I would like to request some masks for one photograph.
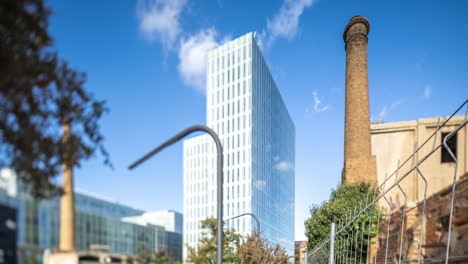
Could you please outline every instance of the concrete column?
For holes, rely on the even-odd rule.
[[[72,165],[70,160],[69,151],[67,151],[67,145],[71,138],[71,132],[69,123],[64,123],[62,126],[63,133],[62,140],[64,147],[65,145],[64,158],[64,162],[62,166],[63,180],[63,195],[61,196],[60,219],[60,241],[59,250],[63,252],[73,252],[76,250],[75,245],[75,215],[74,204],[73,181],[73,170]]]
[[[370,29],[370,25],[367,19],[361,16],[354,16],[349,22],[344,31],[343,38],[345,43],[346,57],[346,91],[345,114],[345,135],[344,158],[344,180],[349,183],[356,183],[361,182],[376,183],[376,161],[371,152],[370,118],[369,109],[368,80],[367,50],[368,36]]]

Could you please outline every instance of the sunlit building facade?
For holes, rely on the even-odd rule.
[[[183,222],[183,218],[182,214],[173,210],[161,210],[163,211],[147,212],[141,215],[136,216],[132,216],[123,218],[125,221],[132,222],[145,225],[150,224],[159,226],[163,227],[167,231],[173,232],[182,233],[183,228],[182,226]]]
[[[207,125],[218,134],[222,142],[224,153],[224,220],[245,213],[252,213],[259,218],[263,235],[273,243],[279,243],[288,250],[288,254],[293,255],[294,241],[295,127],[258,46],[254,33],[249,33],[208,52],[206,101]],[[204,134],[184,141],[184,243],[195,248],[203,233],[199,221],[216,215],[216,150],[211,138]],[[235,229],[244,236],[256,230],[256,223],[253,218],[247,216],[226,222],[227,226]],[[187,251],[184,247],[184,257]]]

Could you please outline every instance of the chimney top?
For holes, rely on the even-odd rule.
[[[367,32],[366,31],[367,35],[370,31],[370,24],[368,20],[364,17],[360,15],[356,15],[350,19],[343,33],[343,39],[345,42],[346,43],[347,41],[346,36],[348,31],[354,24],[358,23],[362,23],[365,25]]]

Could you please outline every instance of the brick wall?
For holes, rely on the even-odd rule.
[[[401,261],[417,262],[419,249],[419,244],[422,228],[422,241],[421,258],[426,259],[433,259],[431,263],[439,263],[438,258],[445,258],[446,248],[448,241],[448,226],[450,214],[452,191],[451,186],[427,198],[423,227],[421,227],[423,213],[424,201],[416,203],[408,203],[406,208],[402,207],[398,210],[395,210],[381,219],[379,230],[379,236],[375,239],[376,243],[372,247],[371,252],[371,263],[374,262],[375,254],[377,254],[377,263],[384,263],[387,255],[387,263],[398,262],[400,258],[400,245],[401,247]],[[453,209],[452,233],[450,244],[450,256],[455,258],[451,259],[450,263],[468,263],[468,175],[466,175],[456,185],[455,203]],[[387,246],[387,237],[388,239],[388,249]]]

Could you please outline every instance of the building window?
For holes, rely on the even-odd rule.
[[[446,148],[445,145],[442,145],[441,157],[441,163],[454,162],[455,162],[449,152]],[[456,159],[457,155],[457,134],[456,134],[453,136],[447,142],[447,146],[448,146],[455,157]],[[445,137],[446,137],[451,133],[442,133],[442,144],[443,144]]]

